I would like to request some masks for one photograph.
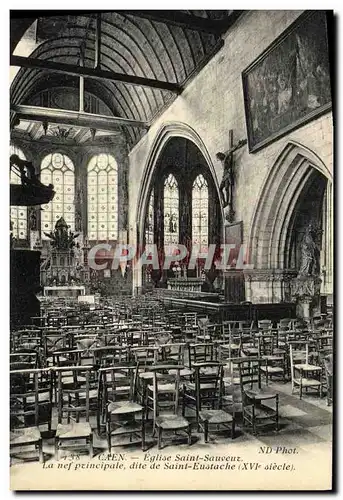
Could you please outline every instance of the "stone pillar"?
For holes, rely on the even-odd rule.
[[[318,308],[318,303],[320,295],[321,279],[317,276],[299,274],[293,279],[292,286],[292,296],[293,300],[297,302],[297,315],[306,319],[312,317],[315,309]]]

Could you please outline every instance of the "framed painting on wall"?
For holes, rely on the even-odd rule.
[[[249,150],[255,152],[270,143],[331,109],[331,92],[329,55],[327,31],[327,22],[328,16],[326,11],[306,11],[277,39],[242,73],[242,77]]]

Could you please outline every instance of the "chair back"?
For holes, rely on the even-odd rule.
[[[94,348],[93,352],[94,356],[94,362],[96,366],[102,368],[110,366],[120,366],[129,363],[130,357],[130,346],[110,345]]]
[[[26,363],[32,368],[38,368],[39,360],[39,352],[35,350],[32,350],[27,349],[23,350],[19,350],[10,354],[10,367],[15,363]]]
[[[10,374],[10,428],[13,429],[23,427],[30,427],[45,424],[50,425],[51,421],[52,403],[52,390],[51,375],[49,369],[39,369],[25,368],[25,365],[18,364],[11,369]]]
[[[159,414],[161,400],[163,403],[163,409],[169,413],[171,409],[175,415],[177,413],[179,402],[180,378],[180,372],[184,367],[183,365],[175,364],[156,364],[150,369],[153,374],[153,397],[155,400],[156,413]]]
[[[206,361],[204,362],[197,362],[193,363],[195,383],[196,396],[199,404],[199,408],[209,407],[213,408],[214,406],[221,407],[223,392],[224,388],[223,383],[224,367],[224,363],[216,361]]]
[[[295,373],[296,365],[305,364],[309,364],[309,342],[295,341],[289,343],[290,368],[291,372],[292,382],[295,377]]]
[[[98,373],[99,377],[98,388],[98,396],[103,401],[109,401],[113,402],[121,400],[133,401],[134,397],[135,383],[135,375],[136,367],[132,365],[128,365],[114,366],[110,366],[99,369]]]
[[[197,313],[195,312],[186,312],[188,313],[184,313],[184,324],[186,328],[195,328],[198,326],[197,321]]]
[[[53,352],[62,349],[71,348],[70,341],[70,337],[69,333],[62,332],[56,333],[48,334],[43,334],[43,343],[44,353],[46,358],[52,355]]]
[[[272,321],[268,319],[263,319],[265,320],[259,320],[258,323],[258,329],[264,331],[270,331],[272,328]]]
[[[69,420],[71,415],[78,421],[80,414],[86,413],[85,414],[86,421],[89,422],[90,408],[90,379],[92,374],[94,374],[94,368],[91,366],[65,366],[61,367],[52,367],[51,369],[57,378],[57,389],[58,423],[61,423],[63,418],[66,416]]]
[[[261,375],[260,366],[262,362],[260,358],[244,358],[239,361],[239,372],[242,395],[243,397],[247,388],[253,389],[257,387],[259,390],[261,387]]]
[[[194,363],[213,361],[217,359],[216,346],[212,342],[206,343],[188,343],[188,354],[189,368],[193,367]]]

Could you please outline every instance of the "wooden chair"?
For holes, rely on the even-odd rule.
[[[44,355],[46,366],[52,366],[54,363],[53,352],[59,352],[62,350],[67,350],[71,348],[70,334],[65,332],[55,332],[57,333],[45,334],[43,336],[43,343]],[[62,359],[59,360],[62,362]]]
[[[317,365],[311,364],[309,361],[309,342],[301,341],[292,341],[290,344],[290,362],[292,386],[292,394],[299,386],[299,395],[301,400],[304,389],[306,393],[309,389],[313,389],[318,392],[320,397],[322,397],[322,390],[323,386],[322,377],[322,367]]]
[[[58,414],[58,423],[55,438],[55,451],[56,459],[58,460],[60,449],[68,449],[68,442],[83,440],[88,448],[90,459],[93,455],[93,433],[89,422],[90,412],[90,380],[93,367],[89,366],[64,366],[62,367],[53,367],[51,370],[57,374]],[[85,414],[85,421],[80,422],[80,418],[81,414]],[[68,423],[61,423],[65,417]]]
[[[40,425],[47,424],[50,431],[51,425],[52,399],[51,381],[49,370],[43,369],[24,368],[18,365],[16,370],[10,370],[10,450],[21,448],[25,448],[32,445],[38,448],[39,461],[44,463],[41,432],[39,428]]]
[[[252,433],[256,435],[259,429],[268,426],[273,426],[277,432],[279,428],[279,415],[278,411],[279,403],[279,395],[261,386],[261,373],[260,368],[261,360],[258,358],[250,358],[239,362],[240,380],[242,394],[243,426],[252,429]]]
[[[201,423],[204,423],[204,432],[212,414],[207,411],[219,409],[223,387],[223,368],[224,364],[216,361],[206,361],[204,362],[196,362],[192,364],[195,371],[194,382],[184,382],[182,392],[182,415],[185,416],[185,410],[187,406],[196,412],[196,422],[199,432],[201,429]],[[206,413],[200,414],[202,410],[206,410]]]
[[[209,432],[217,432],[222,428],[230,430],[232,440],[235,436],[235,414],[234,407],[230,406],[230,412],[224,409],[223,399],[224,393],[224,385],[223,378],[224,372],[222,363],[218,362],[212,363],[208,362],[206,363],[200,363],[195,368],[195,381],[197,397],[199,404],[199,424],[200,430],[204,432],[204,440],[206,444],[209,439]],[[214,389],[209,388],[210,385],[214,385]]]
[[[106,403],[106,410],[105,414],[106,426],[106,431],[108,447],[110,454],[113,444],[111,439],[115,437],[128,436],[131,443],[133,437],[139,437],[141,442],[142,450],[145,451],[145,414],[144,407],[134,401],[135,378],[135,366],[126,365],[119,367],[108,367],[99,369],[99,387],[98,394]],[[100,403],[98,408],[102,408],[102,403]],[[140,416],[139,420],[136,416]],[[99,417],[100,425],[101,421]]]
[[[95,366],[101,368],[115,365],[119,366],[127,364],[130,360],[130,350],[129,346],[121,345],[107,345],[102,347],[98,347],[93,349],[94,359]]]
[[[286,356],[286,352],[277,348],[277,335],[270,330],[270,333],[260,333],[258,339],[259,357],[261,361],[260,369],[263,375],[265,375],[266,385],[268,385],[269,380],[273,377],[279,377],[284,382],[286,382],[287,371]]]
[[[208,361],[212,361],[217,359],[217,346],[213,343],[188,343],[188,356],[189,368],[192,369],[195,362],[196,363]]]
[[[172,432],[176,433],[182,431],[186,432],[188,439],[188,444],[191,444],[191,426],[188,420],[178,414],[179,402],[180,376],[180,372],[184,366],[172,365],[156,365],[150,368],[150,372],[152,372],[152,383],[147,386],[146,396],[147,420],[150,407],[153,411],[153,436],[157,427],[158,431],[158,449],[162,449],[163,432]],[[172,369],[172,375],[169,373]]]
[[[197,313],[195,312],[187,312],[183,314],[184,320],[184,327],[193,329],[192,328],[196,329],[198,327],[197,318]]]
[[[332,405],[333,399],[333,355],[334,354],[330,353],[323,358],[323,363],[324,373],[326,385],[326,398],[327,404],[328,406]]]
[[[10,369],[13,364],[21,363],[25,363],[32,368],[39,368],[39,353],[35,350],[17,350],[16,352],[10,353]]]

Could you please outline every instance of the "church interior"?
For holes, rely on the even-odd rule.
[[[305,450],[315,446],[331,461],[334,353],[333,312],[333,178],[332,53],[333,13],[325,11],[259,10],[145,10],[81,11],[11,11],[10,20],[10,451],[13,476],[77,453],[91,462],[104,453],[133,449],[133,453],[229,453],[233,447],[285,446]]]

